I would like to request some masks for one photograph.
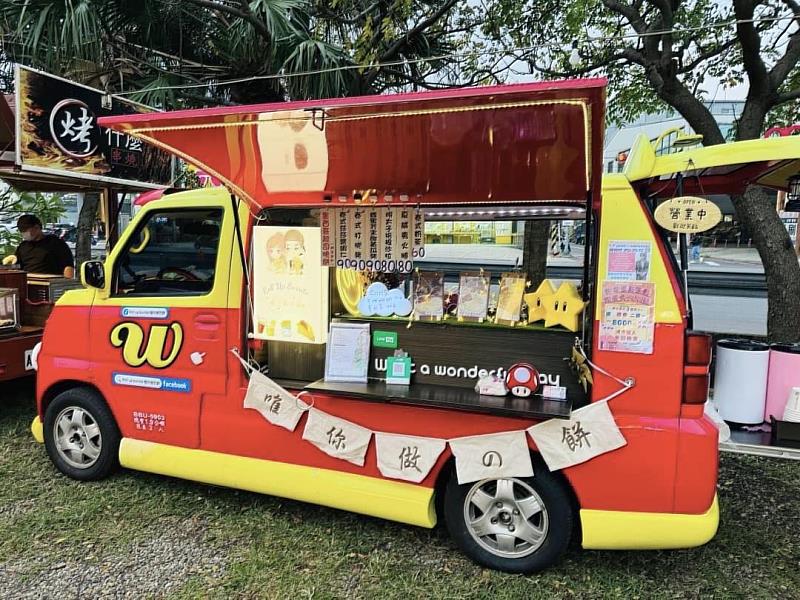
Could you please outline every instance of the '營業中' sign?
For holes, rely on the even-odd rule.
[[[367,206],[322,209],[320,216],[320,224],[322,239],[322,264],[326,266],[384,272],[410,272],[413,268],[413,260],[424,256],[424,217],[420,211],[410,206],[389,207]]]
[[[701,233],[714,227],[722,220],[722,215],[718,206],[707,199],[690,196],[679,196],[665,201],[656,208],[654,215],[656,222],[663,228],[676,233]]]
[[[153,188],[169,185],[172,180],[174,158],[169,154],[130,135],[98,126],[97,117],[148,112],[152,109],[45,73],[17,65],[16,70],[16,99],[17,137],[16,160],[21,169],[114,183],[131,183]],[[110,99],[110,104],[104,103],[104,99]]]

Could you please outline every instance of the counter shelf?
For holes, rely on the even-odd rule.
[[[569,399],[562,401],[545,399],[539,395],[526,398],[518,398],[510,395],[504,396],[491,396],[481,395],[471,389],[450,386],[420,383],[413,383],[409,385],[389,385],[382,381],[371,381],[367,383],[328,382],[321,379],[303,387],[307,391],[346,396],[370,401],[443,408],[505,416],[541,419],[552,418],[569,418],[573,402]]]

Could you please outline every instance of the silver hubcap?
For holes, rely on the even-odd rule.
[[[57,451],[64,461],[75,468],[84,469],[91,467],[97,460],[100,454],[102,446],[102,439],[99,427],[90,413],[79,407],[68,407],[60,412],[55,421],[53,434]]]
[[[481,547],[498,556],[509,558],[520,558],[535,552],[544,542],[548,529],[548,514],[543,502],[535,490],[523,481],[515,478],[485,480],[475,483],[466,495],[464,507],[464,517],[470,534]]]

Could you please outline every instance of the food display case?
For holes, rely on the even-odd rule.
[[[13,268],[5,267],[0,269],[0,382],[34,374],[33,358],[33,348],[42,340],[43,327],[34,323],[28,318],[28,278],[26,272]]]
[[[19,292],[17,288],[0,287],[0,333],[5,333],[17,330],[20,326],[20,313]]]

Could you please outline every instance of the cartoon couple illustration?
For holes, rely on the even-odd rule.
[[[303,262],[305,254],[304,239],[303,235],[298,231],[293,229],[286,232],[286,234],[278,233],[273,234],[267,241],[266,247],[268,258],[269,270],[276,273],[303,274]]]

